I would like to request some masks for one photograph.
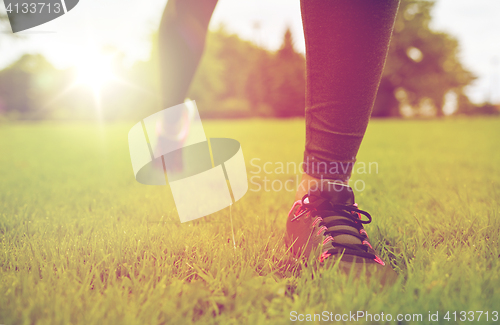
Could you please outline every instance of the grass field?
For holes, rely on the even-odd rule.
[[[465,317],[479,324],[500,322],[500,300],[500,119],[456,119],[435,121],[372,120],[358,157],[358,167],[371,162],[372,170],[355,167],[354,181],[358,180],[357,203],[374,216],[374,221],[366,227],[372,242],[400,276],[396,286],[383,288],[363,281],[356,283],[335,271],[322,268],[312,259],[307,267],[288,256],[283,245],[284,221],[294,196],[293,192],[279,189],[278,182],[296,178],[293,170],[280,172],[279,163],[300,162],[304,143],[303,121],[206,121],[205,128],[208,137],[230,137],[240,141],[252,182],[245,197],[232,207],[236,248],[233,244],[228,208],[208,217],[180,224],[168,186],[143,186],[134,180],[128,151],[127,134],[132,124],[100,126],[88,124],[0,124],[0,324],[188,324],[192,322],[207,324],[291,324],[294,315],[330,312],[334,315],[360,311],[371,314],[374,324],[380,313],[390,314],[394,324],[398,313],[407,318],[400,323],[417,323],[419,313],[424,323],[429,323],[429,315],[438,313],[439,323],[454,324]],[[273,173],[257,172],[267,162]],[[370,323],[370,318],[360,318],[358,323]]]

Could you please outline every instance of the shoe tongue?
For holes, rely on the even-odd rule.
[[[327,180],[323,180],[316,186],[312,186],[309,192],[309,196],[312,203],[313,201],[319,197],[328,199],[332,204],[353,205],[354,203],[354,194],[352,188],[347,185],[342,184]]]
[[[336,183],[332,181],[324,180],[319,183],[317,187],[312,187],[309,191],[309,198],[312,203],[319,198],[327,198],[332,204],[349,205],[354,205],[354,194],[352,188],[347,185]],[[334,241],[335,243],[354,244],[362,244],[362,241],[356,237],[346,234],[343,234],[335,236]],[[350,226],[342,225],[334,226],[332,230],[349,230],[357,233],[357,229]],[[326,244],[325,248],[333,248],[332,244],[331,242]]]

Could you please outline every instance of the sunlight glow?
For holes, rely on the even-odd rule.
[[[75,49],[71,56],[75,62],[72,65],[74,72],[73,80],[69,84],[46,103],[45,108],[53,105],[63,97],[70,96],[73,91],[80,91],[84,89],[88,90],[94,101],[94,107],[89,107],[89,109],[94,109],[98,120],[102,122],[105,105],[104,100],[106,96],[103,96],[104,92],[109,91],[131,91],[140,92],[145,97],[154,97],[159,101],[155,92],[150,89],[141,87],[126,79],[120,76],[121,67],[120,62],[117,58],[123,53],[110,49],[106,50],[103,46],[91,42],[83,43],[81,47]],[[112,89],[105,89],[108,87]]]
[[[92,89],[95,95],[98,95],[105,86],[115,79],[113,72],[113,56],[104,54],[98,51],[90,51],[81,57],[76,66],[77,72],[76,81],[76,85],[84,86]]]

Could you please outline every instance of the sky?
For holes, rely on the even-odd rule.
[[[166,0],[80,0],[79,4],[65,15],[53,21],[20,33],[23,37],[16,39],[2,36],[11,33],[10,29],[0,30],[0,68],[16,60],[22,53],[43,53],[58,69],[77,65],[91,50],[110,45],[125,53],[126,61],[130,64],[137,60],[147,60],[151,49],[151,35],[157,29]],[[432,25],[434,29],[448,32],[460,41],[462,63],[479,78],[467,90],[467,94],[472,101],[479,103],[489,99],[500,104],[500,18],[500,0],[438,0],[434,8]],[[293,33],[297,50],[304,52],[304,40],[301,21],[299,0],[220,0],[211,21],[210,28],[214,29],[223,23],[228,30],[269,49],[276,49],[280,46],[285,28],[290,27]],[[0,10],[4,11],[5,7],[0,3]]]

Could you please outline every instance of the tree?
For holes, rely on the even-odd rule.
[[[261,49],[251,42],[242,40],[237,35],[229,34],[222,25],[218,30],[208,34],[205,52],[189,92],[189,97],[198,101],[200,113],[207,117],[243,117],[251,114],[251,103],[248,99],[247,92],[248,80],[252,70],[256,68],[255,63],[259,56]]]
[[[270,103],[274,110],[277,117],[283,117],[304,116],[305,104],[305,60],[303,56],[294,50],[292,34],[289,28],[285,32],[282,45],[275,55],[274,64],[272,72],[273,80],[273,94]]]
[[[436,115],[441,116],[444,97],[449,91],[454,91],[459,97],[463,95],[463,88],[473,80],[474,76],[464,68],[458,57],[459,46],[457,40],[445,33],[431,30],[429,24],[431,17],[431,10],[435,2],[431,1],[418,1],[402,0],[400,9],[396,19],[393,36],[388,55],[386,65],[372,115],[382,117],[400,115],[399,106],[401,100],[412,106],[414,111],[418,114],[417,107],[426,101],[431,101],[436,109]]]
[[[206,117],[234,117],[257,116],[274,116],[281,117],[304,116],[305,90],[305,58],[293,48],[293,39],[289,29],[285,32],[281,48],[273,53],[250,42],[242,40],[236,35],[228,34],[222,26],[220,29],[209,33],[205,52],[189,92],[189,97],[196,100],[199,104],[200,113]]]
[[[292,35],[289,29],[285,32],[281,48],[275,52],[264,49],[249,41],[242,40],[238,35],[228,33],[222,25],[218,30],[208,32],[204,54],[189,90],[188,97],[195,100],[202,117],[230,118],[235,117],[264,116],[289,117],[304,115],[305,93],[305,60],[302,54],[295,52]],[[132,68],[128,78],[146,89],[150,89],[155,92],[159,89],[157,67],[159,60],[157,54],[157,41],[154,39],[151,59],[147,62],[138,62]],[[139,104],[142,108],[152,112],[161,109],[155,102],[142,99]],[[137,101],[129,97],[125,102],[130,103]]]
[[[0,72],[0,98],[3,108],[3,114],[7,113],[23,118],[38,119],[46,117],[47,112],[43,111],[43,106],[59,87],[59,83],[61,75],[42,55],[38,54],[34,55],[30,54],[25,54],[18,60],[5,69]]]

